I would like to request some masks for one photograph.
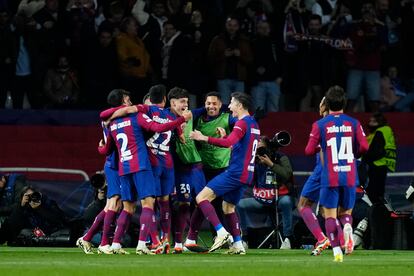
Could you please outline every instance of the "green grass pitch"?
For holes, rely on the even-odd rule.
[[[222,251],[209,254],[196,254],[186,253],[179,255],[138,256],[134,254],[134,249],[129,249],[132,255],[86,255],[77,248],[24,248],[0,247],[0,275],[103,275],[189,275],[253,275],[257,276],[274,275],[284,276],[289,275],[326,275],[333,276],[342,275],[355,276],[360,275],[367,276],[374,275],[378,276],[389,275],[414,275],[414,252],[408,251],[366,251],[362,250],[356,251],[350,256],[345,256],[343,263],[334,263],[331,250],[327,250],[323,255],[315,257],[309,255],[309,251],[301,250],[260,250],[252,249],[244,256],[234,256],[224,255]]]

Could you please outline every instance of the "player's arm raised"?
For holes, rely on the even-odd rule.
[[[187,111],[184,111],[182,115],[175,120],[171,122],[161,124],[154,121],[146,115],[142,113],[138,113],[138,121],[139,123],[145,130],[155,132],[159,132],[159,133],[175,129],[176,128],[186,121],[188,121],[192,116],[191,112]]]
[[[111,135],[108,135],[105,143],[103,139],[100,140],[98,148],[98,152],[102,155],[107,155],[111,153],[114,148],[113,149],[114,145]]]
[[[357,123],[356,136],[357,142],[359,146],[358,148],[357,157],[358,157],[364,154],[368,151],[369,146],[364,132],[362,127],[360,123],[359,122]]]
[[[243,121],[238,121],[235,125],[231,133],[227,136],[223,138],[216,138],[203,135],[201,132],[196,130],[191,132],[190,137],[192,139],[199,141],[203,141],[208,143],[214,145],[221,147],[230,147],[234,145],[245,135],[246,131],[246,123]]]
[[[305,149],[305,154],[308,155],[313,155],[319,152],[320,150],[319,146],[318,146],[320,142],[320,131],[318,126],[316,122],[314,124],[313,122],[312,128],[307,145]]]

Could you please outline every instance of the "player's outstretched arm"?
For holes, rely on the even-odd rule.
[[[320,150],[320,148],[318,147],[320,140],[320,132],[317,123],[313,123],[312,128],[307,145],[305,149],[305,154],[308,155],[313,155],[319,152]]]
[[[190,119],[191,119],[191,112],[187,111],[185,111],[184,113],[183,111],[183,116],[178,117],[177,119],[171,122],[161,124],[154,121],[146,115],[142,113],[138,113],[138,122],[145,130],[159,133],[172,130],[176,128],[182,124]]]
[[[234,145],[243,137],[246,132],[246,125],[244,121],[238,121],[233,129],[233,130],[227,137],[223,138],[216,138],[203,135],[201,132],[196,130],[191,132],[190,137],[191,139],[199,141],[203,141],[220,147],[230,147]]]

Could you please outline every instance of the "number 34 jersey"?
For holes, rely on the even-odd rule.
[[[358,180],[356,164],[356,158],[365,153],[368,149],[368,144],[362,127],[359,121],[349,116],[342,113],[332,113],[327,116],[313,123],[308,143],[305,150],[305,154],[312,155],[322,150],[322,164],[321,187],[332,187],[345,186],[352,187],[358,184]]]

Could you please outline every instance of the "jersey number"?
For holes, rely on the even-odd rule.
[[[168,131],[160,133],[156,133],[149,139],[148,139],[147,143],[146,143],[148,147],[154,148],[158,149],[162,151],[169,151],[169,143],[171,139],[172,133],[172,131]],[[162,133],[163,140],[161,144],[155,143],[155,141],[159,138]]]
[[[252,146],[252,156],[250,162],[250,164],[254,164],[256,155],[257,148],[258,144],[258,140],[256,139],[255,139]]]
[[[116,138],[118,142],[121,146],[120,152],[121,158],[121,162],[127,161],[132,159],[131,151],[127,149],[128,142],[128,138],[126,134],[124,133],[118,133],[116,136]]]
[[[353,149],[352,144],[352,137],[341,137],[340,140],[339,152],[338,150],[336,137],[331,137],[327,142],[327,146],[330,147],[331,154],[332,158],[332,163],[334,164],[338,164],[340,159],[341,160],[347,160],[347,163],[352,163],[354,159]]]
[[[183,194],[190,194],[191,190],[190,189],[190,185],[188,184],[183,183],[181,184],[180,185],[180,193]]]

